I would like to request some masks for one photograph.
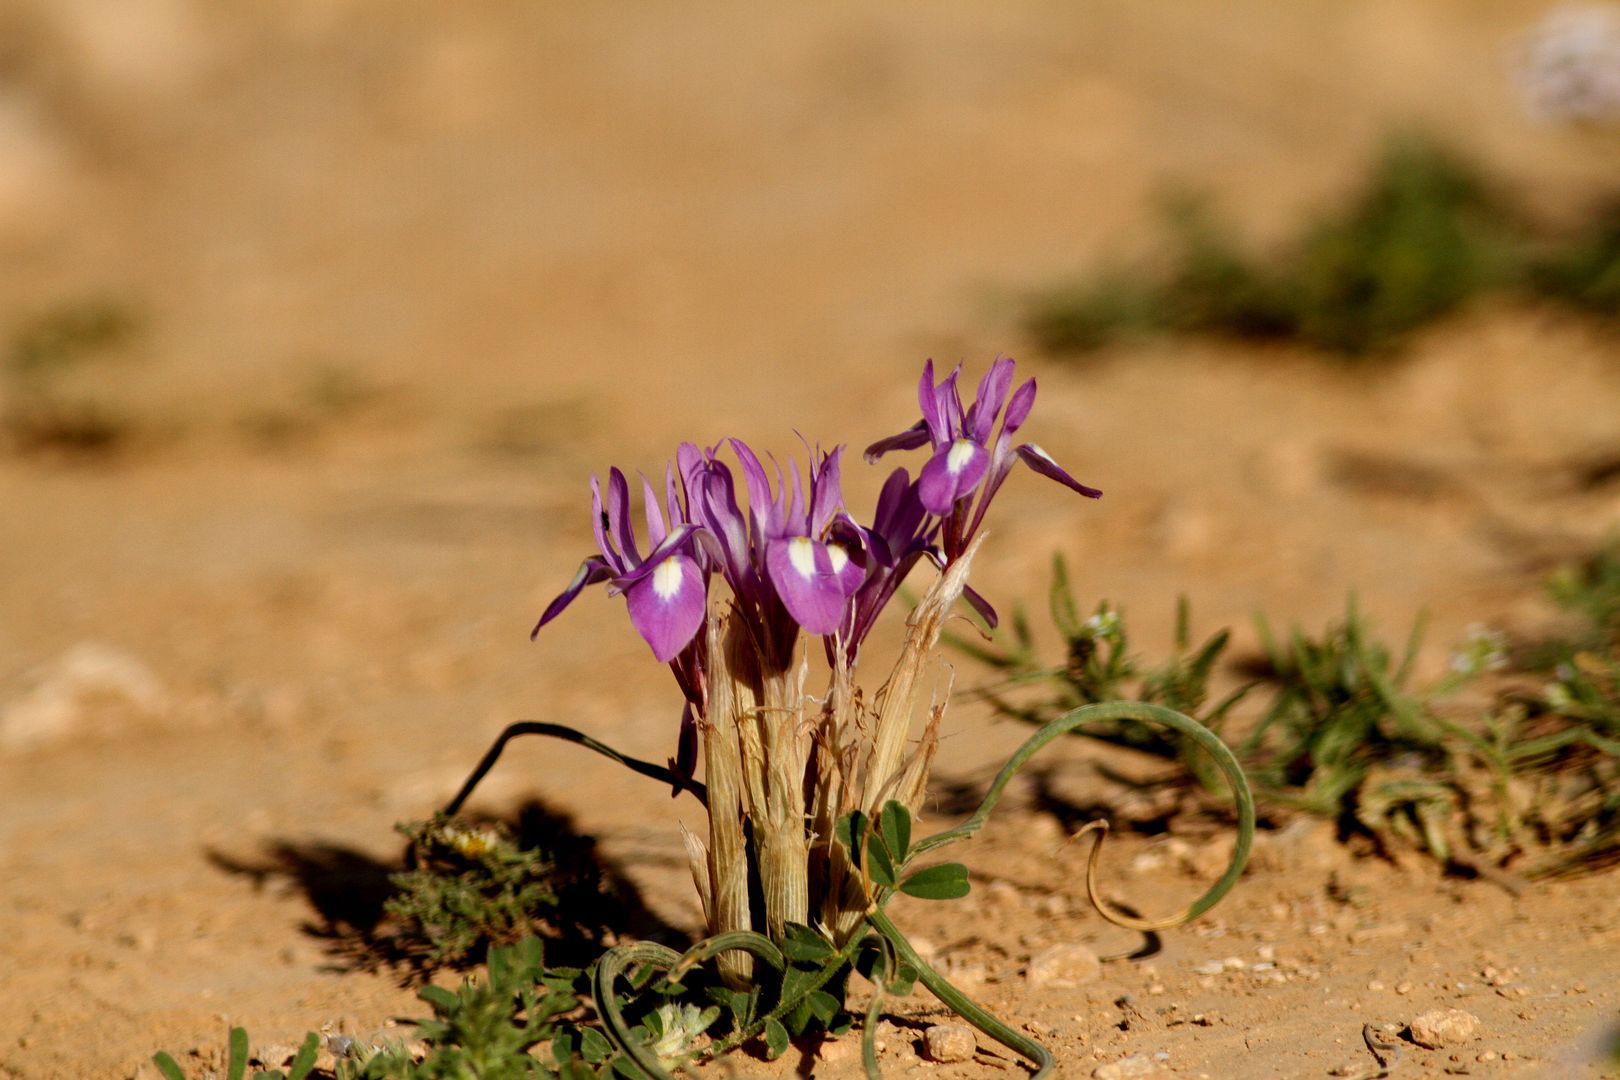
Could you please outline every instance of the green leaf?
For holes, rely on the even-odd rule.
[[[850,853],[851,859],[857,866],[861,864],[861,849],[869,827],[868,818],[860,811],[856,810],[840,817],[835,824],[835,837],[846,849]]]
[[[244,1028],[238,1026],[230,1029],[229,1036],[229,1055],[227,1069],[228,1080],[245,1080],[249,1048],[248,1034]]]
[[[773,1061],[780,1057],[787,1049],[789,1045],[789,1038],[787,1030],[780,1022],[773,1018],[767,1020],[763,1034],[767,1049],[767,1059]]]
[[[969,894],[970,888],[967,868],[959,863],[945,863],[924,868],[907,877],[900,885],[900,890],[908,895],[924,899],[939,900],[957,899]]]
[[[314,1032],[308,1032],[295,1056],[287,1080],[304,1080],[313,1069],[319,1046],[319,1036]]]
[[[909,852],[911,832],[911,816],[907,808],[895,800],[889,800],[884,805],[880,813],[880,831],[883,839],[895,864],[903,864]]]
[[[811,1012],[824,1026],[830,1023],[841,1007],[839,1001],[832,995],[822,990],[814,990],[808,996],[807,1002]]]
[[[153,1061],[166,1080],[186,1080],[185,1075],[171,1056],[166,1052],[161,1051],[153,1055]]]
[[[807,925],[794,923],[790,923],[785,926],[785,936],[780,945],[783,955],[791,961],[816,963],[834,955],[835,949],[823,936]]]
[[[607,1038],[597,1029],[588,1027],[580,1029],[580,1044],[581,1054],[585,1060],[594,1064],[601,1063],[607,1060],[613,1054],[613,1047]]]
[[[448,1015],[455,1009],[457,1002],[457,995],[442,987],[431,985],[421,988],[418,994],[419,998],[431,1005],[439,1015]]]
[[[279,1070],[256,1070],[252,1075],[252,1080],[288,1080],[287,1076]]]
[[[910,995],[918,978],[918,972],[911,966],[904,963],[897,965],[895,978],[888,983],[884,990],[890,995],[900,997]]]
[[[868,875],[874,883],[886,888],[893,889],[896,883],[894,864],[886,848],[881,844],[868,845],[867,858]]]
[[[575,1061],[561,1063],[557,1074],[558,1080],[597,1080],[597,1072],[584,1062]]]

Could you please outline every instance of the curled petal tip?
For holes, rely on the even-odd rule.
[[[1032,469],[1040,474],[1056,481],[1084,496],[1092,498],[1099,498],[1103,495],[1100,490],[1085,485],[1076,480],[1040,447],[1032,443],[1019,445],[1016,451],[1020,458]]]

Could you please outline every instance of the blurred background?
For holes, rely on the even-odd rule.
[[[1620,18],[1612,5],[1559,9],[1528,0],[1205,0],[906,7],[600,4],[10,0],[0,11],[0,877],[7,882],[0,1057],[16,1076],[99,1075],[148,1051],[151,1034],[191,1032],[224,1006],[257,1016],[386,1006],[395,990],[382,978],[363,995],[313,966],[289,896],[251,894],[198,856],[300,837],[387,854],[392,823],[441,803],[502,724],[521,717],[567,720],[653,760],[671,753],[678,698],[613,604],[592,595],[532,646],[526,631],[590,547],[587,477],[613,464],[657,475],[679,439],[866,444],[911,422],[923,358],[977,373],[1004,352],[1041,383],[1031,435],[1106,498],[1090,504],[1024,473],[1004,493],[979,586],[1000,603],[1041,602],[1053,552],[1065,554],[1084,608],[1105,597],[1129,607],[1145,641],[1168,640],[1180,592],[1202,631],[1228,625],[1253,649],[1252,614],[1317,626],[1342,613],[1347,592],[1397,636],[1422,609],[1434,617],[1422,663],[1438,671],[1469,623],[1532,628],[1552,617],[1541,582],[1620,523],[1620,225]],[[601,806],[608,766],[572,760],[547,795],[637,866],[673,922],[694,916],[662,792]],[[491,799],[531,792],[558,751],[515,747]],[[845,490],[866,507],[882,475],[851,462]],[[947,768],[979,766],[984,747],[946,746]]]

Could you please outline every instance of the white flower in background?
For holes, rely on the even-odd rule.
[[[1515,54],[1515,77],[1527,112],[1537,120],[1573,123],[1620,123],[1620,4],[1590,4],[1565,6],[1552,10],[1519,42]]]

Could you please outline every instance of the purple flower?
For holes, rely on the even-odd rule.
[[[738,506],[730,471],[709,452],[699,458],[687,451],[689,491],[702,491],[693,502],[720,566],[734,592],[768,622],[777,603],[801,629],[817,635],[835,635],[845,627],[849,599],[865,578],[865,534],[844,511],[844,493],[838,477],[842,446],[813,463],[808,488],[800,482],[799,469],[789,461],[789,485],[776,465],[774,487],[759,458],[741,439],[726,439],[739,462],[748,492],[747,524]],[[782,639],[780,628],[772,637]]]
[[[661,662],[675,661],[703,625],[707,606],[707,574],[690,551],[698,527],[685,519],[672,473],[666,477],[668,524],[650,483],[643,479],[644,517],[651,550],[645,558],[640,555],[630,517],[629,485],[620,469],[611,468],[605,509],[599,480],[592,478],[592,522],[601,555],[586,558],[567,587],[550,603],[536,625],[531,637],[566,608],[586,586],[604,581],[610,582],[610,594],[624,593],[632,623]]]
[[[871,444],[865,458],[872,463],[889,451],[930,445],[934,452],[919,474],[917,492],[924,509],[946,521],[944,544],[946,561],[963,551],[981,523],[989,503],[1017,460],[1087,497],[1100,497],[1101,492],[1078,482],[1033,442],[1013,446],[1012,437],[1030,415],[1037,387],[1033,378],[1012,391],[1015,360],[999,357],[979,383],[972,406],[964,409],[957,386],[960,366],[936,385],[932,360],[926,363],[918,391],[923,418],[906,431]],[[967,514],[969,500],[977,492],[981,492],[971,518]]]

